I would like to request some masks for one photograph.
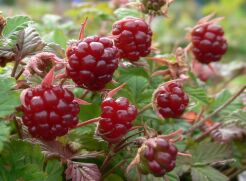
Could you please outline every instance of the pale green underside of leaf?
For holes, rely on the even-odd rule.
[[[191,169],[192,181],[228,181],[229,179],[224,175],[220,173],[220,172],[213,168],[209,166],[205,166],[207,167],[195,167]]]
[[[1,78],[0,81],[0,88],[1,86],[0,93],[0,108],[1,106],[0,113],[0,117],[2,117],[2,118],[10,114],[15,111],[15,107],[19,105],[20,104],[19,97],[19,93],[15,91],[12,91],[11,89],[15,84],[15,80],[11,78]]]

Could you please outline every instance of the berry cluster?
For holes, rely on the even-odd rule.
[[[200,62],[206,64],[213,62],[219,61],[224,54],[226,53],[227,49],[227,42],[225,38],[224,37],[224,33],[223,29],[219,26],[215,24],[208,23],[206,24],[202,24],[192,30],[191,34],[192,42],[193,48],[192,46],[192,51],[196,59]]]
[[[30,133],[33,137],[35,137],[47,140],[53,140],[58,136],[62,136],[66,134],[68,130],[76,126],[78,122],[77,116],[80,110],[78,103],[74,101],[74,97],[73,93],[66,89],[59,86],[51,86],[49,87],[39,86],[28,90],[27,91],[24,96],[24,100],[22,104],[23,117],[23,123],[27,126]]]
[[[154,104],[156,107],[156,109],[160,115],[164,118],[176,118],[181,116],[187,106],[189,102],[189,99],[187,95],[182,89],[181,85],[179,83],[175,82],[169,82],[160,86],[154,94]]]
[[[124,58],[128,59],[131,61],[137,61],[141,58],[139,57],[144,57],[148,55],[150,53],[151,49],[152,32],[148,24],[143,20],[138,18],[128,17],[126,18],[121,20],[114,23],[112,33],[116,38],[115,39],[115,43],[116,47],[120,50],[121,54],[121,57]]]
[[[166,4],[166,0],[141,0],[141,2],[143,5],[143,10],[142,8],[143,13],[145,13],[151,15],[159,15],[163,14],[161,10],[164,5]]]
[[[120,97],[115,100],[112,98],[107,98],[102,102],[101,107],[102,110],[101,119],[99,122],[98,131],[102,138],[107,141],[113,143],[119,141],[129,130],[132,126],[132,121],[136,118],[137,114],[137,110],[135,106],[130,104],[129,103],[128,99],[123,97]]]
[[[103,89],[107,83],[111,81],[114,72],[118,67],[119,58],[118,53],[118,49],[113,45],[113,41],[110,39],[105,37],[91,36],[79,41],[76,43],[70,45],[67,50],[68,64],[67,69],[67,75],[72,78],[73,81],[79,86],[93,91],[97,91]]]
[[[141,150],[139,151],[140,157],[140,162],[138,163],[138,167],[139,171],[143,174],[148,174],[150,173],[158,177],[162,177],[163,176],[168,172],[172,171],[174,169],[176,161],[177,153],[177,148],[171,143],[167,140],[163,138],[159,137],[154,137],[156,138],[150,138],[144,142],[144,143],[139,149]]]

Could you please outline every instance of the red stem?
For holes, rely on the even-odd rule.
[[[101,118],[102,117],[96,117],[98,118],[94,118],[83,122],[78,124],[77,125],[75,128],[83,127],[83,126],[94,123],[98,122]]]

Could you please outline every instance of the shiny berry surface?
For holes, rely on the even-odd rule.
[[[172,83],[167,83],[162,86],[161,87],[156,93],[155,98],[155,102],[158,113],[164,118],[177,118],[181,116],[187,106],[189,102],[189,99],[187,95],[183,90],[180,84],[179,83],[171,82]]]
[[[48,88],[46,87],[39,86],[28,90],[27,91],[24,96],[24,103],[22,106],[23,116],[22,118],[23,122],[28,128],[29,133],[34,137],[39,138],[46,140],[54,140],[58,136],[62,136],[66,134],[69,129],[73,128],[77,125],[78,121],[77,116],[80,110],[78,103],[74,101],[74,97],[73,93],[66,89],[59,86],[52,86]]]
[[[196,59],[200,62],[206,64],[208,64],[212,62],[216,62],[220,60],[222,56],[226,53],[228,45],[226,40],[224,37],[224,33],[223,29],[219,26],[215,24],[205,24],[197,27],[191,32],[192,44],[192,51]]]
[[[128,17],[126,18],[121,20],[114,23],[112,33],[116,37],[115,39],[115,43],[116,47],[120,50],[122,59],[123,58],[125,58],[131,61],[137,61],[141,58],[139,57],[144,57],[148,55],[150,53],[151,49],[152,32],[148,24],[143,20],[138,18]]]
[[[119,57],[118,54],[118,49],[113,45],[113,41],[110,39],[105,37],[91,36],[79,41],[76,43],[70,45],[67,50],[68,65],[66,69],[68,76],[80,87],[94,91],[97,91],[103,89],[107,83],[111,82],[114,71],[118,68]]]
[[[98,130],[103,139],[109,142],[113,143],[119,141],[129,130],[132,126],[132,123],[137,116],[137,110],[135,106],[129,103],[128,99],[123,97],[120,97],[115,100],[112,98],[107,98],[102,102],[101,107],[102,110],[101,119],[99,122]]]
[[[158,177],[162,177],[163,176],[168,172],[172,171],[175,167],[177,154],[177,148],[171,143],[167,140],[163,138],[157,137],[153,138],[150,138],[141,146],[140,151],[140,163],[138,164],[138,168],[142,174],[148,174],[150,173]]]

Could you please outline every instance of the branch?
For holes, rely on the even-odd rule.
[[[83,126],[94,123],[98,122],[101,118],[102,117],[96,117],[98,118],[94,118],[83,122],[78,124],[77,125],[75,128],[83,127]]]
[[[150,103],[146,105],[138,112],[138,115],[144,112],[152,107],[152,103]]]
[[[235,94],[223,104],[219,107],[213,112],[206,117],[195,124],[188,130],[187,129],[186,134],[189,133],[193,132],[196,129],[203,125],[204,122],[218,113],[226,107],[231,103],[245,90],[246,86],[246,85],[244,86]]]

